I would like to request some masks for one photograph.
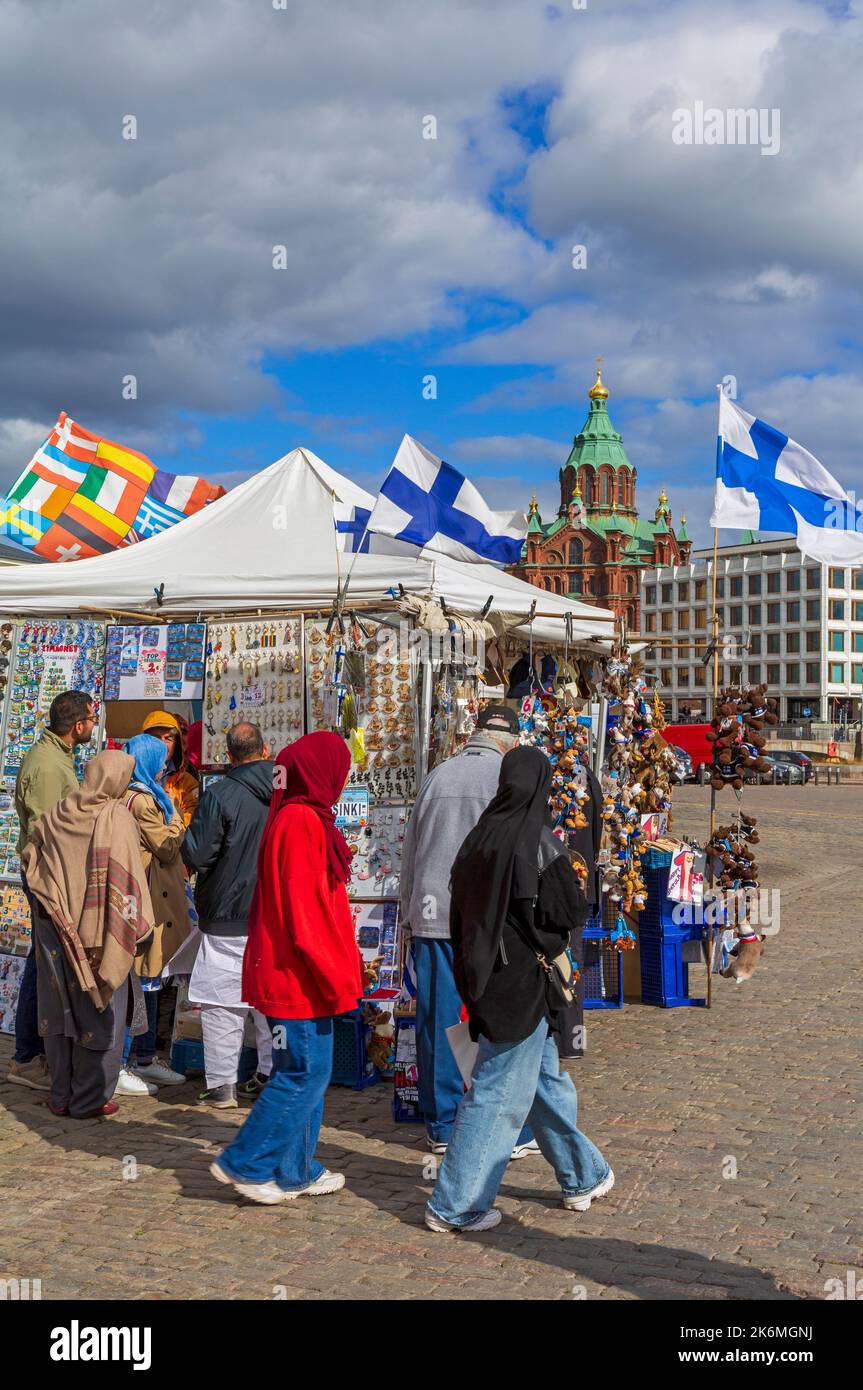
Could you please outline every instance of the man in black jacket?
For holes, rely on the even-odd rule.
[[[273,788],[273,763],[258,726],[242,721],[228,731],[226,741],[230,769],[203,792],[181,847],[186,867],[198,873],[195,898],[203,938],[189,984],[189,1001],[201,1005],[201,1015],[206,1087],[197,1103],[219,1109],[237,1108],[238,1067],[248,1009],[241,999],[242,962],[248,933],[248,919],[256,882],[258,851]],[[266,1084],[271,1067],[271,1040],[266,1020],[253,1010],[259,1060],[255,1075],[241,1089],[252,1097]]]

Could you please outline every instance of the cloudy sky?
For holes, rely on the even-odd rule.
[[[863,150],[863,16],[855,0],[583,0],[434,0],[72,0],[0,0],[0,192],[0,487],[10,484],[63,408],[82,424],[145,450],[162,466],[232,483],[301,443],[372,488],[381,480],[405,429],[469,473],[494,505],[525,505],[534,488],[547,515],[557,508],[557,472],[584,417],[595,355],[602,353],[612,415],[638,473],[641,511],[652,510],[662,481],[697,537],[705,537],[713,466],[716,382],[733,375],[740,403],[798,439],[860,496],[863,353],[859,332]],[[676,143],[675,110],[778,109],[780,148]],[[137,378],[137,400],[123,399],[123,378]],[[573,268],[573,246],[586,247],[586,268]],[[423,396],[427,377],[436,378],[436,399]]]

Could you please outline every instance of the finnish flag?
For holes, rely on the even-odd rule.
[[[476,488],[458,471],[434,455],[412,437],[405,435],[381,488],[368,522],[368,531],[465,561],[493,563],[502,566],[516,563],[520,558],[527,527],[527,516],[524,512],[503,513],[490,510]]]
[[[719,528],[756,529],[795,533],[799,549],[805,556],[829,564],[853,564],[863,562],[863,515],[858,505],[815,457],[785,434],[746,412],[720,391],[715,493],[710,525]]]

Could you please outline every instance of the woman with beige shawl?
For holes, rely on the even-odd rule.
[[[110,1103],[120,1068],[127,1015],[131,1010],[129,978],[137,946],[153,931],[153,907],[140,853],[137,823],[121,801],[129,785],[135,760],[121,751],[105,751],[87,764],[82,784],[38,820],[21,859],[31,893],[37,901],[34,925],[38,972],[39,1032],[44,1038],[52,1084],[48,1104],[53,1113],[82,1119],[115,1113],[119,1106]]]

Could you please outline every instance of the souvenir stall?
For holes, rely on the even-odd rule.
[[[396,1014],[410,1013],[410,972],[398,916],[401,846],[417,787],[435,751],[431,718],[434,687],[441,682],[437,636],[475,627],[475,635],[575,644],[598,652],[612,625],[611,613],[542,594],[543,614],[536,614],[537,591],[487,564],[471,565],[431,555],[346,554],[335,547],[338,509],[368,505],[369,497],[306,450],[297,449],[200,513],[138,546],[69,564],[9,566],[0,571],[0,612],[9,613],[3,711],[5,869],[0,963],[28,950],[26,912],[14,894],[18,869],[13,799],[15,773],[56,690],[73,687],[93,691],[102,720],[88,755],[108,736],[119,743],[140,728],[143,714],[158,707],[202,719],[202,775],[218,776],[226,764],[225,733],[241,717],[257,722],[274,752],[308,730],[340,731],[352,753],[351,774],[337,814],[355,854],[349,890],[360,949],[366,963],[366,995],[357,1016],[338,1030],[334,1079],[357,1087],[394,1070]],[[452,706],[434,714],[442,749],[454,748],[469,733],[470,721]],[[490,677],[485,664],[471,656],[472,704]],[[188,1010],[181,1021],[183,1041],[194,1041],[195,1021]],[[12,1016],[13,980],[5,1017]]]

